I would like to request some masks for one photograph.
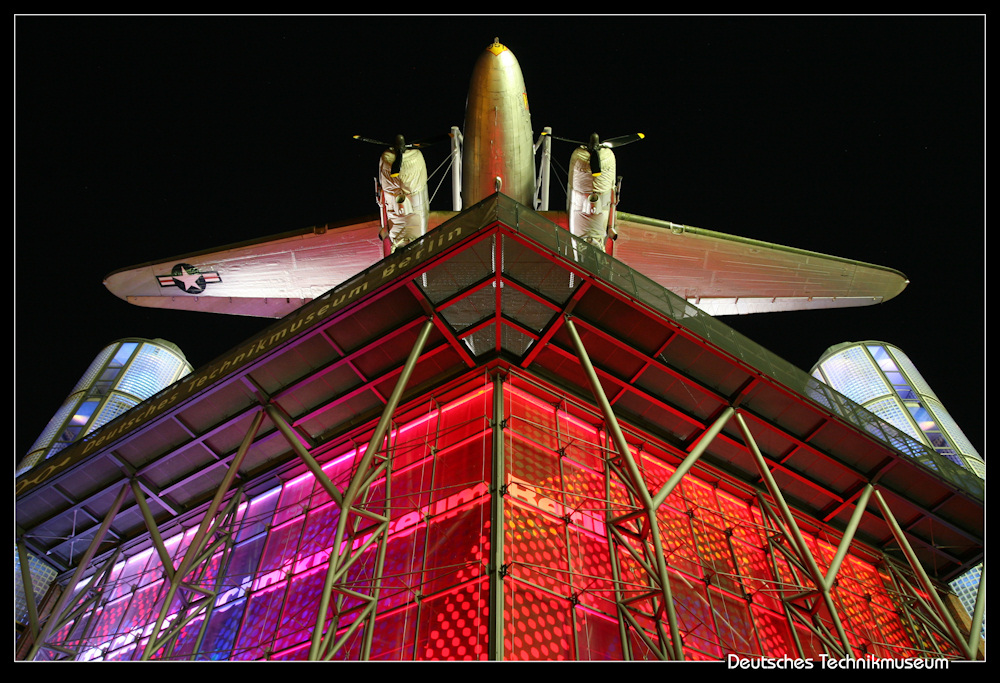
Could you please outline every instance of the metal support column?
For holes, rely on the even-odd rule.
[[[25,543],[20,539],[16,539],[16,547],[18,554],[21,577],[29,617],[28,630],[28,636],[35,642],[40,629],[38,617],[37,603],[35,598],[33,581],[31,576],[29,555]]]
[[[364,596],[341,585],[348,568],[375,542],[385,545],[388,529],[388,515],[375,513],[355,506],[362,488],[370,486],[387,468],[388,454],[380,464],[373,465],[387,435],[393,414],[435,324],[433,318],[429,318],[421,329],[360,461],[339,501],[340,513],[311,641],[309,660],[330,659],[365,620],[374,614],[375,605],[370,596]],[[367,603],[363,614],[356,619],[341,637],[337,638],[339,614],[335,612],[328,630],[326,628],[326,618],[334,591],[341,596],[349,592],[352,596],[365,599]],[[354,532],[346,542],[349,512],[375,524],[363,530],[368,536],[367,540],[356,548],[353,542]],[[374,587],[380,585],[382,572],[377,572],[373,580]],[[388,512],[388,500],[384,509]]]
[[[535,211],[549,211],[549,197],[552,141],[551,132],[551,127],[544,127],[540,137],[533,147],[536,152],[540,146],[543,152],[540,156],[539,175],[536,185]]]
[[[89,546],[80,559],[76,569],[70,579],[66,584],[63,592],[41,630],[26,659],[31,661],[58,624],[61,628],[61,619],[72,598],[76,595],[75,588],[79,583],[104,539],[115,517],[118,513],[130,489],[128,484],[123,484],[111,505]]]
[[[647,568],[651,579],[658,584],[662,598],[662,608],[666,614],[669,627],[669,635],[673,659],[684,660],[682,643],[663,550],[652,496],[631,453],[614,413],[600,383],[599,379],[570,316],[565,316],[565,324],[581,364],[587,376],[595,397],[603,413],[609,432],[620,456],[625,465],[634,490],[639,496],[641,505],[646,518],[647,530],[652,547],[651,551],[654,566]]]
[[[162,634],[164,623],[185,578],[205,557],[206,543],[217,527],[217,516],[224,500],[232,487],[244,459],[250,448],[263,420],[264,412],[260,410],[255,413],[252,422],[215,493],[188,548],[171,578],[167,592],[141,658],[147,661],[173,634]],[[165,568],[174,568],[171,561],[164,564]]]
[[[923,588],[927,593],[938,616],[943,622],[952,640],[952,644],[968,659],[975,660],[976,650],[970,649],[973,641],[978,645],[979,630],[975,628],[972,641],[967,641],[954,619],[941,600],[936,588],[923,568],[895,518],[880,492],[876,490],[875,495],[876,501],[897,542],[902,549],[911,568],[919,579]]]
[[[503,378],[499,373],[493,376],[493,415],[491,423],[492,435],[492,479],[490,489],[491,493],[489,587],[490,603],[488,641],[488,659],[495,661],[502,661],[504,657],[504,588],[504,497],[506,493],[506,474],[504,444],[504,413]]]
[[[452,167],[452,186],[453,198],[452,202],[454,211],[461,211],[463,200],[461,192],[462,184],[462,160],[463,154],[462,150],[463,136],[461,130],[456,126],[452,126],[450,130]]]
[[[766,463],[742,415],[737,412],[736,420],[743,434],[747,447],[754,459],[760,474],[770,494],[777,504],[783,521],[799,556],[808,568],[808,572],[816,587],[820,592],[836,628],[839,640],[845,656],[853,658],[853,651],[831,596],[831,588],[818,566],[779,488],[774,480]],[[856,510],[854,523],[855,529],[861,513]],[[835,571],[831,576],[831,583],[835,576]]]
[[[982,625],[985,615],[986,567],[984,562],[981,572],[980,581],[977,591],[977,596],[972,617],[970,636],[969,649],[973,655],[978,655],[979,647],[981,637]]]

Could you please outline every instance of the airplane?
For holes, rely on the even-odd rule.
[[[470,82],[464,130],[452,127],[449,133],[453,197],[451,211],[431,210],[427,192],[427,173],[420,143],[409,143],[400,135],[390,143],[354,136],[383,146],[375,188],[380,217],[365,221],[312,227],[117,270],[105,277],[105,286],[115,295],[134,305],[271,318],[283,317],[451,218],[462,209],[500,192],[549,219],[714,316],[871,305],[887,301],[902,292],[909,282],[901,272],[885,267],[618,211],[621,182],[612,148],[642,139],[640,133],[602,140],[595,133],[587,143],[578,143],[571,155],[566,210],[550,210],[549,201],[552,131],[545,127],[535,142],[522,70],[514,54],[496,38],[477,59]],[[537,175],[535,166],[538,149],[541,153]]]

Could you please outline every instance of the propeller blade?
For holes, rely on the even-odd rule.
[[[353,139],[363,142],[375,144],[388,147],[393,145],[390,143],[375,139],[369,138],[359,135],[354,135]]]
[[[618,147],[638,141],[644,138],[644,134],[640,133],[636,133],[603,140],[600,144],[605,147],[611,148]]]

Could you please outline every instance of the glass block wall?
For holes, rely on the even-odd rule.
[[[925,443],[953,462],[985,479],[985,465],[984,461],[908,357],[898,347],[877,341],[838,344],[829,348],[811,371],[813,377],[827,384],[876,415],[915,438]]]
[[[959,599],[962,605],[971,616],[974,612],[979,587],[981,580],[983,568],[982,563],[967,572],[949,584],[952,590]],[[986,635],[986,621],[984,613],[981,629],[981,636],[985,641]]]
[[[433,401],[410,411],[392,433],[391,518],[369,655],[372,660],[652,660],[651,644],[667,618],[653,609],[648,572],[609,533],[610,518],[634,508],[624,486],[611,474],[600,418],[514,375],[503,383],[502,414],[494,421],[494,385],[488,381],[441,405]],[[798,567],[775,546],[775,533],[752,495],[741,498],[703,480],[693,470],[656,514],[686,659],[719,661],[728,655],[814,657],[827,651],[820,632],[834,632],[833,617],[824,607],[814,613],[815,629],[790,619],[785,601],[809,584]],[[216,590],[212,613],[186,623],[174,643],[155,654],[160,659],[295,660],[306,659],[340,509],[312,473],[297,476],[241,505],[230,551],[221,550],[190,580]],[[112,570],[100,601],[59,633],[54,641],[76,651],[80,660],[131,660],[139,657],[164,599],[165,584],[158,554],[149,549],[125,558]],[[857,653],[883,657],[950,656],[956,654],[917,621],[907,619],[890,574],[866,553],[851,553],[844,562],[834,593],[837,615]],[[662,486],[683,454],[645,438],[633,452],[651,489]],[[347,591],[341,593],[339,630],[346,636],[334,659],[360,658],[365,627],[348,636],[348,627],[361,611],[361,601]],[[342,490],[359,460],[358,444],[341,443],[319,455],[325,473]],[[345,585],[360,590],[377,578],[378,547],[370,546],[349,569]],[[836,549],[828,540],[811,534],[807,539],[824,573]],[[500,548],[501,596],[492,596],[489,569],[492,554]],[[193,534],[191,529],[166,541],[176,565]],[[385,500],[386,479],[372,482],[366,498]],[[490,643],[491,623],[502,609],[502,636]],[[492,496],[494,471],[503,472],[499,501]],[[170,608],[171,619],[183,620],[180,602]],[[502,525],[492,523],[493,508],[502,510]],[[347,542],[362,548],[360,536]]]
[[[33,554],[25,553],[30,573],[33,593],[37,605],[57,576],[56,569]],[[14,606],[15,628],[23,627],[29,623],[29,611],[25,587],[22,577],[21,562],[22,558],[15,543],[14,550]]]
[[[79,438],[91,432],[190,373],[192,369],[181,351],[173,344],[165,340],[123,339],[110,344],[99,353],[17,467],[16,476],[21,474],[56,454]]]

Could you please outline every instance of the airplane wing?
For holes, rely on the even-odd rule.
[[[888,268],[688,226],[619,212],[616,224],[618,236],[612,248],[612,256],[714,316],[870,305],[891,299],[903,290],[908,282],[903,274]],[[384,253],[379,220],[375,219],[336,227],[309,228],[118,270],[104,278],[107,289],[133,305],[271,318],[281,318],[382,259]],[[455,212],[430,212],[429,230],[452,216]],[[543,213],[565,227],[566,212]]]
[[[782,311],[862,306],[884,302],[899,294],[908,283],[906,276],[893,269],[780,245],[619,212],[616,225],[618,236],[612,249],[614,257],[714,316]]]
[[[379,238],[380,220],[374,220],[336,227],[309,228],[115,271],[105,278],[105,285],[112,293],[134,305],[261,317],[280,318],[383,258],[383,243]]]

